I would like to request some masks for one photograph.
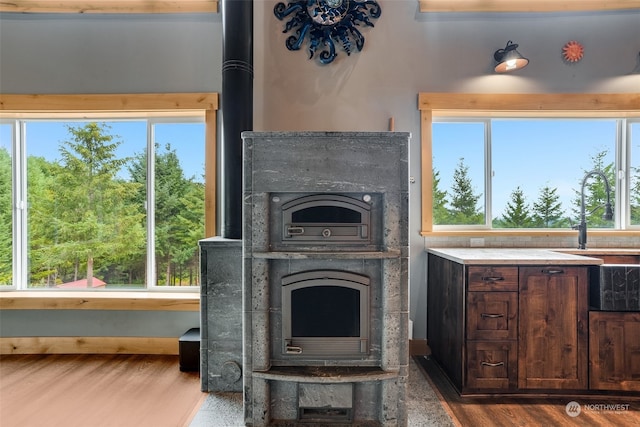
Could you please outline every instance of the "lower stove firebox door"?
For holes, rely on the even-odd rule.
[[[369,288],[370,280],[367,276],[343,271],[325,270],[313,270],[289,275],[282,278],[282,324],[283,354],[303,359],[308,358],[330,358],[360,357],[368,353],[369,335],[370,292]]]
[[[332,422],[351,422],[353,418],[353,383],[328,384],[298,383],[298,416],[300,421],[329,423]]]

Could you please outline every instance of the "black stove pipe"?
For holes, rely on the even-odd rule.
[[[243,201],[242,176],[243,161],[241,131],[253,130],[253,0],[221,0],[223,50],[221,108],[221,162],[220,169],[222,176],[221,204],[222,208],[222,238],[242,239],[242,205]]]

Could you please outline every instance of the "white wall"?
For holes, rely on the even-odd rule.
[[[197,15],[91,14],[1,14],[0,19],[0,90],[4,93],[126,93],[161,92],[219,92],[221,88],[222,28],[220,14]]]
[[[366,41],[363,51],[348,56],[342,51],[333,63],[325,66],[307,58],[306,46],[294,53],[285,48],[284,23],[273,16],[274,1],[259,0],[254,3],[254,130],[339,130],[386,131],[390,116],[395,118],[395,130],[412,132],[410,173],[417,181],[410,187],[411,317],[414,322],[414,339],[426,336],[426,298],[423,238],[419,236],[420,212],[419,115],[416,96],[420,92],[528,92],[543,93],[584,92],[619,93],[640,91],[640,75],[627,75],[637,66],[640,47],[640,11],[537,14],[421,14],[416,0],[380,0],[382,14],[373,28],[361,28]],[[0,90],[4,93],[84,93],[221,91],[221,15],[44,15],[3,14],[0,18]],[[511,76],[491,73],[494,51],[505,46],[508,40],[520,44],[519,51],[531,61],[528,67]],[[577,64],[565,64],[561,57],[562,46],[569,40],[577,40],[585,46],[585,58]]]

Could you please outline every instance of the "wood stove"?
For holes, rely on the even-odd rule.
[[[408,133],[274,132],[244,132],[244,266],[243,297],[244,359],[243,363],[245,420],[248,425],[294,425],[315,422],[325,425],[351,423],[391,426],[406,425],[405,397],[408,368]]]

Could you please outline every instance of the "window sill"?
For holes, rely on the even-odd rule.
[[[200,293],[133,291],[94,292],[90,291],[37,291],[12,291],[0,292],[0,310],[14,309],[19,310],[51,309],[66,310],[84,309],[89,310],[145,310],[168,311],[200,311]]]
[[[462,237],[466,236],[475,237],[486,237],[509,236],[556,237],[577,236],[577,231],[571,230],[563,230],[543,229],[539,230],[513,229],[478,229],[474,230],[449,230],[421,231],[420,235],[424,237]],[[587,232],[591,235],[606,237],[640,237],[640,230],[611,230],[593,229],[589,228]]]

